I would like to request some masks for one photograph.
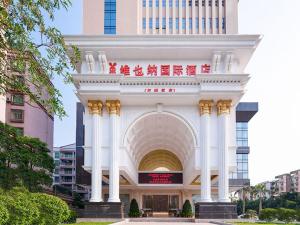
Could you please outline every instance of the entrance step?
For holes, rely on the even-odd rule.
[[[189,222],[195,222],[195,219],[193,218],[185,218],[169,217],[145,217],[141,218],[131,218],[130,217],[129,222],[164,222],[173,223],[180,222],[178,223]]]

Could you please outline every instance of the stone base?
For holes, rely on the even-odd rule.
[[[237,217],[237,207],[235,203],[210,202],[206,203],[204,202],[199,202],[195,204],[195,218],[198,219],[236,219]]]
[[[86,202],[84,206],[84,209],[78,210],[78,217],[81,218],[114,218],[123,219],[124,217],[124,207],[122,203],[120,202],[93,202]]]

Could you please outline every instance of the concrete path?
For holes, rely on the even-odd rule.
[[[121,225],[121,224],[128,225],[144,225],[142,224],[149,225],[172,225],[170,224],[179,225],[193,225],[197,224],[206,225],[213,225],[210,223],[198,223],[182,222],[127,222],[123,223],[118,223]]]

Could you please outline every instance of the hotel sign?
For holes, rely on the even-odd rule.
[[[194,76],[197,74],[207,74],[211,73],[211,65],[207,64],[198,65],[194,64],[188,64],[184,65],[180,64],[146,64],[142,65],[138,64],[136,65],[131,65],[124,63],[121,64],[116,62],[109,62],[109,74],[113,75],[116,74],[120,74],[126,76],[142,77],[145,76]]]
[[[139,184],[183,184],[183,174],[181,173],[139,173],[139,177],[138,178]]]

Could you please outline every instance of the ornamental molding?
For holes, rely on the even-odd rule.
[[[197,75],[193,77],[125,77],[122,75],[107,75],[73,74],[73,80],[75,85],[77,89],[80,89],[80,85],[84,85],[105,84],[125,86],[140,86],[163,85],[186,86],[199,86],[202,84],[212,84],[243,85],[247,83],[249,79],[249,74],[217,74],[201,75]]]
[[[72,44],[78,46],[79,48],[92,49],[106,47],[141,47],[139,46],[148,47],[168,47],[173,46],[180,47],[178,46],[189,47],[204,46],[206,47],[211,46],[215,48],[216,47],[225,45],[229,47],[256,47],[261,40],[263,35],[155,35],[157,36],[149,35],[118,35],[114,36],[98,35],[65,35],[64,38],[67,44]]]
[[[106,103],[106,108],[108,112],[111,116],[111,114],[116,114],[116,115],[120,116],[120,111],[121,105],[119,100],[107,100]]]
[[[91,114],[95,114],[102,115],[102,111],[103,105],[102,101],[98,100],[88,100],[88,105],[89,113]]]
[[[199,104],[200,115],[208,114],[210,115],[212,111],[213,104],[213,100],[201,100],[200,99]]]
[[[225,114],[229,114],[230,112],[230,111],[232,104],[232,100],[219,100],[217,103],[217,114],[220,115]]]

